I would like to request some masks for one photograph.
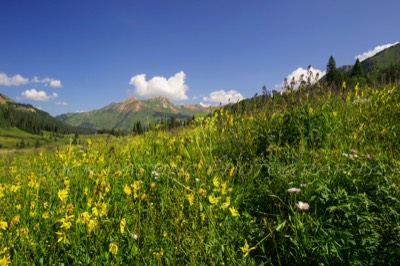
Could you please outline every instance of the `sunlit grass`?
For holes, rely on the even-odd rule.
[[[304,90],[301,95],[293,94],[278,96],[263,109],[233,111],[221,110],[206,118],[199,118],[187,129],[168,132],[154,130],[139,136],[113,137],[101,136],[81,137],[78,145],[63,145],[56,149],[0,156],[0,263],[17,265],[26,264],[51,264],[196,265],[227,265],[360,264],[396,263],[400,248],[399,155],[398,139],[400,110],[399,91],[395,87],[375,88],[357,88],[353,90],[343,89],[335,94],[320,91]]]

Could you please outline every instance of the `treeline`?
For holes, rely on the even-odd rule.
[[[368,85],[372,86],[381,85],[392,84],[396,84],[400,82],[400,62],[395,64],[390,65],[385,67],[379,68],[372,66],[364,66],[362,62],[357,59],[354,65],[340,68],[337,68],[335,60],[332,55],[329,59],[327,66],[327,72],[324,80],[328,85],[332,86],[341,87],[344,81],[350,86],[353,87],[358,83],[360,85]]]
[[[131,132],[117,128],[113,129],[101,129],[96,131],[97,134],[107,134],[119,137],[120,136],[124,136],[130,134],[135,135],[139,135],[151,130],[164,130],[169,131],[178,128],[182,127],[186,127],[190,125],[194,118],[194,117],[189,118],[185,119],[172,117],[164,117],[166,118],[145,124],[140,121],[137,121],[133,124]]]
[[[32,107],[31,105],[9,102],[5,104],[0,104],[0,128],[6,128],[15,127],[26,132],[39,135],[42,134],[42,131],[47,131],[62,134],[76,133],[83,134],[89,134],[94,132],[93,130],[81,128],[70,126],[52,117],[47,113]]]

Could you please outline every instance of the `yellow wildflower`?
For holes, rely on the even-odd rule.
[[[14,207],[19,211],[21,208],[21,204],[19,204]]]
[[[137,173],[140,175],[144,173],[145,171],[145,169],[144,168],[140,168]]]
[[[126,219],[124,218],[122,218],[120,222],[120,230],[121,234],[123,234],[125,230],[126,223]]]
[[[58,235],[58,239],[57,241],[58,243],[61,242],[65,244],[66,242],[66,236],[65,232],[56,232],[57,237]]]
[[[5,266],[10,264],[11,263],[10,258],[10,256],[6,255],[4,255],[3,258],[0,259],[0,265],[3,266],[3,265]]]
[[[222,195],[226,194],[227,190],[227,184],[225,183],[223,183],[221,187],[221,191]]]
[[[235,217],[239,216],[239,213],[233,206],[229,208],[230,211],[232,216]]]
[[[89,234],[97,227],[98,227],[98,221],[96,219],[92,219],[87,223],[87,227]]]
[[[220,183],[217,177],[215,176],[213,179],[213,184],[217,189],[220,185]]]
[[[68,197],[68,189],[63,189],[58,191],[58,196],[60,200],[60,201],[65,202],[67,197]]]
[[[214,197],[215,196],[211,194],[211,196],[210,194],[208,198],[210,203],[212,204],[216,204],[218,201],[218,199]]]
[[[124,193],[128,196],[132,193],[132,191],[130,187],[126,184],[123,189]]]
[[[109,248],[109,252],[114,255],[116,255],[118,251],[118,245],[116,243],[112,242],[111,244],[110,242]]]
[[[65,217],[58,220],[58,221],[63,224],[59,227],[62,228],[69,229],[71,227],[72,223],[72,221],[71,223],[73,217],[75,216],[73,215],[68,216],[66,215]]]
[[[233,165],[232,168],[231,168],[229,173],[229,177],[232,177],[234,172],[235,168]]]
[[[89,222],[90,218],[90,214],[88,212],[84,212],[82,213],[78,216],[78,217],[76,221],[76,223],[83,223],[85,224]]]
[[[230,205],[230,197],[227,197],[225,202],[223,204],[222,203],[220,208],[222,209],[225,209],[229,207]]]
[[[198,191],[199,195],[204,196],[206,195],[206,190],[202,188],[198,188],[200,189]]]
[[[4,230],[6,230],[8,226],[8,223],[5,221],[0,221],[0,228]]]
[[[19,224],[20,220],[20,215],[16,215],[16,217],[15,215],[11,221],[10,225],[11,227],[15,225]]]
[[[257,247],[252,247],[250,248],[248,244],[246,238],[245,240],[245,244],[244,246],[239,249],[241,249],[243,253],[243,257],[249,256],[248,255],[251,250],[257,249],[255,248]]]
[[[203,213],[200,214],[201,220],[201,221],[205,221],[205,214]]]
[[[44,219],[48,219],[50,217],[49,212],[45,212],[42,214],[42,218]]]
[[[188,201],[191,207],[193,205],[194,201],[194,194],[187,194],[186,196]]]

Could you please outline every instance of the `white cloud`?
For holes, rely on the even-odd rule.
[[[202,102],[200,102],[199,105],[201,105],[203,107],[208,107],[212,105],[210,104],[206,104]]]
[[[144,74],[137,75],[131,78],[129,84],[135,86],[134,94],[145,97],[164,96],[172,100],[184,100],[188,99],[186,92],[188,91],[188,87],[185,83],[185,73],[182,71],[177,73],[173,76],[167,79],[164,77],[160,77],[156,76],[146,82],[146,75]]]
[[[59,100],[58,102],[54,102],[55,106],[56,105],[68,106],[68,103],[63,101],[60,102]]]
[[[373,50],[370,50],[362,54],[355,56],[355,60],[356,59],[358,58],[361,62],[362,61],[368,58],[373,56],[378,53],[386,49],[399,43],[400,42],[395,42],[397,43],[383,45],[375,47]]]
[[[40,79],[36,76],[35,75],[31,81],[34,83],[41,83],[46,85],[47,86],[49,85],[54,88],[61,88],[62,86],[61,81],[59,80],[54,80],[56,79],[45,77],[47,78],[41,79]]]
[[[207,102],[211,102],[219,104],[220,103],[223,105],[230,103],[235,103],[244,99],[244,97],[238,92],[234,90],[230,90],[226,92],[223,90],[218,90],[220,91],[215,91],[210,93],[207,97],[203,97],[203,101]]]
[[[30,90],[26,90],[20,94],[24,97],[22,98],[38,101],[47,101],[54,98],[58,97],[58,94],[56,93],[50,94],[52,95],[47,95],[47,93],[43,91],[37,91],[36,89],[32,89]]]
[[[310,74],[308,74],[308,69],[304,69],[301,67],[299,67],[286,77],[289,87],[294,77],[295,84],[293,89],[297,89],[300,85],[300,80],[303,75],[303,79],[306,83],[308,80],[309,75],[311,84],[313,84],[318,81],[317,80],[317,76],[319,80],[321,78],[326,74],[326,72],[312,67],[310,69]],[[282,82],[281,84],[277,84],[275,85],[275,89],[279,91],[284,89],[284,83]]]
[[[83,113],[87,111],[82,110],[77,110],[74,112],[79,113]]]
[[[18,74],[13,76],[14,77],[8,77],[7,74],[3,73],[0,73],[0,85],[7,86],[18,86],[27,84],[29,81],[29,79],[25,78]]]

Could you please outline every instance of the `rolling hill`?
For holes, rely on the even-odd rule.
[[[134,97],[130,97],[118,103],[112,103],[100,109],[81,113],[69,113],[58,116],[56,118],[70,125],[95,129],[118,129],[130,131],[135,124],[139,121],[142,125],[146,126],[150,123],[159,121],[166,118],[170,118],[186,120],[191,119],[196,113],[206,113],[208,108],[198,105],[189,104],[181,105],[176,105],[170,102],[170,100],[164,97],[154,97],[144,101]]]

